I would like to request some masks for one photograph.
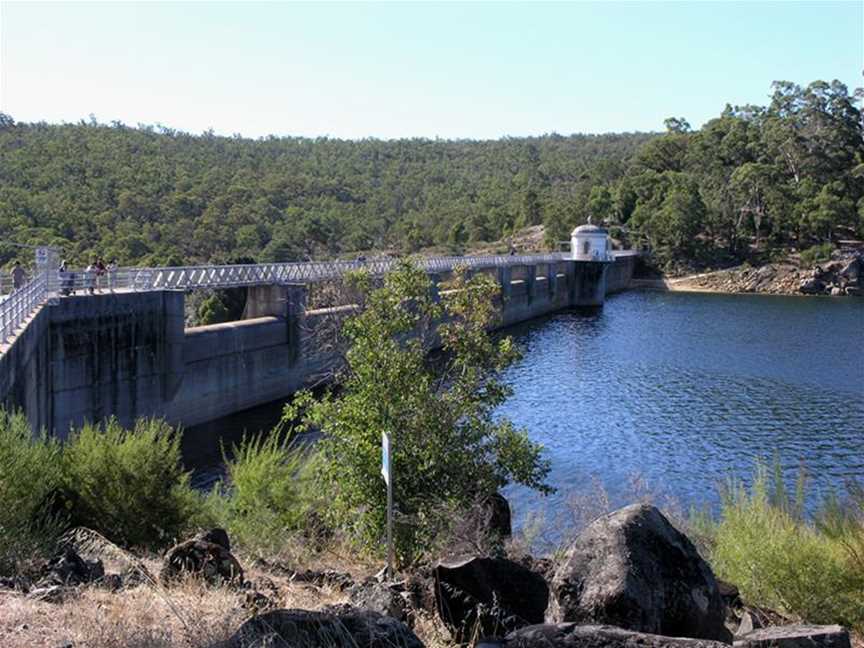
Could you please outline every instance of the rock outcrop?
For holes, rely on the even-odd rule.
[[[515,562],[499,558],[473,557],[455,562],[439,563],[433,571],[436,606],[439,616],[458,641],[477,635],[499,635],[525,625],[542,622],[549,598],[549,589],[542,576]]]
[[[580,625],[572,623],[534,625],[517,630],[500,640],[487,640],[479,642],[476,648],[729,648],[726,644],[704,639],[678,638],[636,632],[606,625]]]
[[[824,626],[797,624],[792,625],[769,627],[756,630],[737,638],[734,644],[735,648],[851,648],[849,632],[839,625]]]
[[[220,530],[214,530],[181,543],[169,550],[165,557],[160,575],[160,579],[163,584],[170,584],[185,575],[190,575],[202,578],[207,582],[214,585],[231,584],[237,585],[243,583],[243,570],[239,563],[227,547],[231,547],[226,533]],[[214,539],[222,543],[213,542],[204,538]]]
[[[731,634],[724,624],[724,608],[714,575],[688,538],[681,533],[653,506],[636,504],[600,518],[587,527],[574,541],[551,581],[551,594],[547,620],[554,623],[610,624],[629,630],[666,636],[699,638],[731,643]]]
[[[406,597],[396,586],[372,580],[354,585],[347,590],[350,604],[356,607],[396,619],[402,622],[408,621],[408,611],[409,605]]]
[[[806,295],[864,296],[864,252],[854,252],[836,253],[836,258],[805,269],[793,263],[773,263],[756,268],[744,266],[669,281],[672,288],[685,286],[729,293],[765,293],[769,294]]]
[[[60,586],[72,586],[94,582],[104,577],[105,573],[101,560],[89,561],[83,559],[73,548],[66,546],[56,556],[49,561],[42,576],[37,583],[37,587]]]
[[[344,606],[321,612],[293,609],[275,610],[252,618],[243,624],[223,648],[332,648],[338,646],[361,646],[365,648],[424,648],[423,644],[409,628],[397,620],[372,612]]]

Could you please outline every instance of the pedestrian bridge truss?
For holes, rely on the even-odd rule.
[[[295,284],[306,284],[337,279],[349,272],[364,269],[374,274],[382,274],[394,268],[399,259],[381,257],[366,260],[236,265],[207,265],[159,268],[119,268],[100,275],[85,271],[54,272],[46,271],[33,277],[25,287],[8,295],[0,295],[0,352],[4,351],[43,304],[72,293],[81,294],[102,290],[125,292],[164,290],[187,290]],[[430,274],[447,273],[459,266],[475,269],[493,268],[511,266],[552,264],[567,260],[570,256],[564,252],[547,254],[515,255],[458,256],[416,258],[415,262]],[[614,256],[633,255],[637,252],[619,251]]]

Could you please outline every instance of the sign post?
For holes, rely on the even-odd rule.
[[[392,580],[393,576],[393,565],[394,559],[392,530],[393,522],[392,470],[391,443],[391,436],[386,432],[382,432],[382,464],[381,473],[385,481],[387,489],[387,577]]]
[[[55,248],[44,246],[35,248],[35,259],[36,273],[44,277],[45,288],[49,296],[49,303],[56,304],[58,297],[59,278],[57,270],[59,263],[59,251]]]

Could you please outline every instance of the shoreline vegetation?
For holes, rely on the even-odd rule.
[[[112,421],[75,431],[63,442],[33,434],[21,414],[0,413],[0,643],[8,648],[78,646],[101,648],[252,648],[274,631],[295,637],[283,645],[328,648],[347,646],[453,648],[486,636],[511,637],[497,646],[567,646],[572,620],[620,627],[577,630],[606,645],[690,646],[722,648],[735,635],[745,648],[756,648],[761,625],[781,627],[776,631],[848,645],[843,629],[802,627],[790,623],[839,624],[853,631],[858,646],[864,622],[864,485],[844,484],[811,515],[805,514],[806,475],[794,485],[785,484],[780,469],[759,463],[749,484],[732,478],[724,485],[718,515],[666,506],[661,513],[643,491],[632,505],[614,512],[602,490],[572,498],[574,524],[539,556],[535,535],[549,523],[540,519],[513,533],[509,505],[498,491],[517,482],[547,493],[548,462],[523,431],[490,415],[509,393],[498,375],[518,354],[511,341],[486,333],[498,286],[490,277],[457,275],[438,303],[426,274],[407,263],[378,283],[362,272],[352,278],[361,306],[341,330],[347,360],[338,391],[297,397],[284,413],[289,431],[312,425],[324,433],[316,447],[295,447],[280,434],[245,439],[226,461],[227,478],[207,493],[195,491],[182,464],[178,432],[159,420],[140,420],[131,431]],[[384,490],[379,471],[381,429],[390,429],[394,440],[397,577],[391,583],[376,575],[384,559]],[[441,336],[446,354],[430,362],[425,348],[433,334]],[[621,617],[616,591],[634,607]],[[444,308],[449,322],[433,332],[428,323],[440,320]],[[575,601],[572,591],[595,593]]]

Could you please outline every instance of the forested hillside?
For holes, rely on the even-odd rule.
[[[685,119],[667,119],[667,134],[643,145],[629,164],[626,173],[611,183],[595,185],[590,194],[589,211],[604,221],[623,224],[649,242],[661,260],[693,261],[743,258],[755,253],[783,254],[790,249],[802,249],[815,244],[864,235],[864,151],[860,108],[855,105],[862,91],[852,95],[842,83],[817,81],[804,88],[789,82],[774,82],[771,102],[767,107],[755,106],[732,107],[727,105],[720,116],[693,133]],[[567,223],[560,223],[558,233],[566,230]]]
[[[864,175],[861,112],[844,84],[819,82],[803,88],[787,82],[775,83],[769,106],[726,107],[720,116],[693,133],[684,119],[667,119],[667,134],[554,135],[486,141],[400,140],[391,141],[290,138],[247,139],[188,134],[161,127],[132,128],[119,123],[23,124],[0,112],[0,239],[20,244],[58,244],[73,264],[84,264],[95,253],[123,264],[175,264],[251,258],[262,261],[285,261],[380,249],[411,252],[434,245],[457,253],[478,242],[502,239],[517,227],[544,223],[550,247],[590,214],[633,242],[649,243],[661,259],[705,260],[740,257],[756,249],[802,248],[838,237],[864,235]],[[0,265],[31,253],[8,245],[0,245]]]
[[[132,128],[119,124],[80,123],[72,125],[14,124],[7,115],[0,131],[0,232],[17,242],[59,244],[72,259],[83,264],[93,252],[126,264],[176,264],[250,257],[267,262],[325,257],[351,251],[388,248],[408,253],[433,244],[459,251],[468,242],[495,240],[515,227],[540,223],[546,213],[571,223],[583,218],[591,185],[616,180],[639,145],[653,138],[650,134],[552,136],[488,141],[399,140],[395,141],[276,138],[257,140],[188,134],[157,127]],[[17,250],[0,246],[0,261],[6,262]]]

